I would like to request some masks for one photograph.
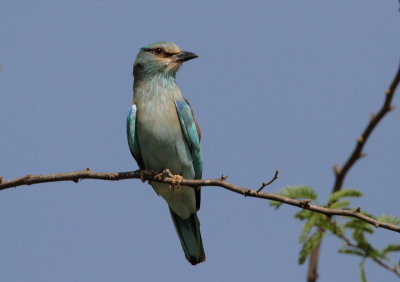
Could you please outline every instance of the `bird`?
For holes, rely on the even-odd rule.
[[[128,113],[127,122],[127,134],[129,148],[141,171],[148,170],[155,172],[166,172],[173,178],[172,185],[153,181],[151,184],[156,193],[167,202],[172,220],[187,261],[194,265],[205,261],[205,255],[197,212],[200,208],[201,188],[180,185],[183,178],[188,179],[201,179],[203,166],[200,143],[201,133],[189,103],[182,95],[176,81],[176,74],[183,62],[199,57],[195,53],[184,51],[175,44],[169,41],[163,41],[146,45],[140,49],[133,64],[133,101]]]

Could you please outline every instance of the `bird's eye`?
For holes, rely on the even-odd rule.
[[[164,52],[163,51],[162,48],[157,48],[154,50],[156,54],[160,54]]]

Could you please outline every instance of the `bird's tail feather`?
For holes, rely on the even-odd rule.
[[[201,236],[200,231],[200,225],[199,221],[197,217],[197,213],[192,214],[188,219],[183,219],[180,217],[170,209],[171,216],[176,230],[178,235],[187,260],[193,265],[195,265],[204,261],[205,261],[205,254],[204,250]]]

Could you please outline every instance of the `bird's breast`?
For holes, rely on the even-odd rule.
[[[140,149],[143,159],[146,168],[158,171],[168,168],[176,173],[180,172],[182,168],[181,160],[179,158],[178,148],[180,143],[185,142],[183,138],[182,132],[180,124],[173,99],[165,96],[158,96],[142,101],[136,101],[137,109],[137,133]]]

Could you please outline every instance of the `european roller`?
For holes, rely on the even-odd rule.
[[[176,73],[183,62],[196,58],[196,54],[182,50],[174,43],[165,41],[150,44],[141,48],[134,63],[133,72],[134,79],[133,88],[134,93],[133,100],[127,119],[127,133],[129,148],[140,169],[161,172],[169,170],[178,186],[155,182],[151,184],[157,194],[162,196],[168,204],[171,217],[187,260],[193,265],[205,261],[205,255],[200,230],[200,225],[197,215],[200,205],[200,187],[194,188],[180,185],[181,178],[194,179],[202,179],[202,157],[200,147],[200,130],[194,118],[193,112],[187,100],[183,96],[176,82]]]

